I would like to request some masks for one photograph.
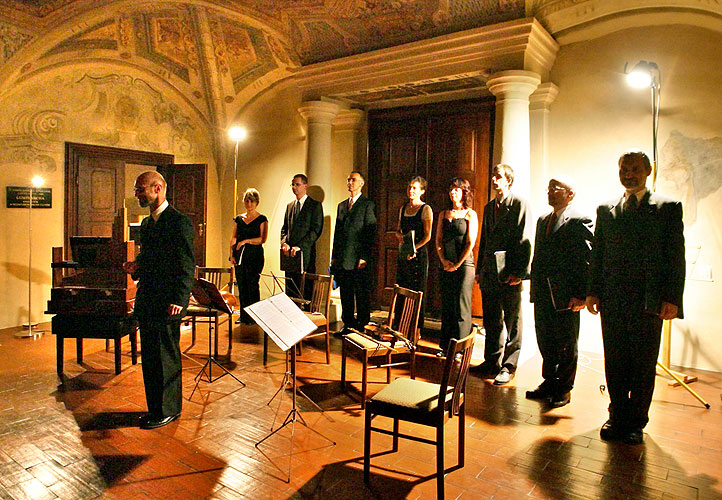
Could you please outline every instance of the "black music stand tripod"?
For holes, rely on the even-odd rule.
[[[289,453],[288,478],[286,482],[290,483],[293,449],[295,434],[295,424],[297,420],[308,429],[329,442],[333,447],[337,443],[309,426],[297,408],[297,393],[296,370],[296,344],[306,335],[317,328],[285,293],[282,293],[250,306],[245,309],[283,351],[290,351],[290,372],[286,372],[280,388],[276,393],[284,389],[289,382],[289,375],[292,388],[292,406],[283,423],[277,428],[273,429],[276,419],[275,415],[270,433],[255,444],[257,448],[268,439],[287,426],[291,426],[290,448]],[[265,313],[270,307],[274,308],[273,320],[264,321]],[[321,408],[308,398],[316,407]]]
[[[201,278],[197,278],[194,283],[192,294],[199,306],[207,308],[208,318],[212,317],[214,313],[224,313],[229,314],[231,311],[228,305],[223,298],[215,285],[211,282]],[[212,321],[208,321],[208,356],[206,361],[194,379],[196,383],[189,397],[191,399],[201,381],[212,383],[228,374],[245,388],[246,384],[234,375],[216,360],[213,354],[213,350],[212,335],[214,330]],[[214,377],[212,371],[214,365],[221,370],[221,374]],[[232,316],[229,316],[229,321],[232,321]],[[219,331],[215,331],[217,336]]]

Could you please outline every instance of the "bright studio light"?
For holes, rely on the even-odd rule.
[[[655,83],[654,71],[659,71],[656,63],[644,61],[639,61],[626,75],[627,83],[634,88],[648,88]]]
[[[37,188],[41,187],[44,183],[44,181],[43,177],[39,176],[34,176],[31,181],[33,186],[33,187]]]
[[[228,134],[229,138],[235,142],[239,142],[243,140],[247,137],[247,133],[246,129],[240,126],[234,126],[228,129]]]

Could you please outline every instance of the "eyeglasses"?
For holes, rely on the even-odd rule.
[[[554,185],[553,186],[549,186],[547,192],[555,192],[567,190],[567,188],[562,186]]]

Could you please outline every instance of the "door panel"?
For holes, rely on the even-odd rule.
[[[158,171],[164,176],[167,182],[167,199],[175,208],[190,218],[195,229],[194,252],[197,266],[205,266],[206,230],[206,184],[207,166],[203,164],[172,164],[158,167]]]
[[[494,105],[492,101],[461,101],[452,103],[373,111],[369,115],[369,194],[377,205],[378,231],[378,267],[375,295],[378,306],[388,304],[396,273],[397,242],[394,233],[397,226],[399,209],[406,200],[406,184],[413,175],[422,175],[429,183],[424,199],[435,211],[432,239],[428,247],[430,264],[427,291],[427,312],[433,316],[439,316],[441,307],[441,296],[438,286],[440,269],[434,246],[436,220],[440,211],[446,208],[448,198],[447,187],[451,178],[459,176],[469,180],[474,196],[473,207],[480,218],[489,194],[489,180],[491,141]],[[475,285],[471,312],[476,316],[482,316],[480,293]],[[478,238],[473,253],[477,256]]]
[[[112,226],[118,210],[123,206],[124,192],[123,182],[124,176],[124,161],[101,158],[81,157],[78,166],[78,230],[76,234],[82,236],[112,236]]]

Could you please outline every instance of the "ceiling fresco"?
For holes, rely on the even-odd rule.
[[[234,12],[266,24],[283,35],[289,47],[293,47],[289,56],[303,65],[329,60],[472,28],[525,17],[525,0],[212,0],[201,3],[205,5],[214,5],[226,12]],[[88,11],[104,4],[113,5],[110,0],[4,0],[3,4],[22,16],[41,19],[50,18],[58,19]],[[165,31],[182,29],[182,26],[166,27]],[[148,3],[135,6],[147,8]],[[129,8],[133,2],[125,2]]]

